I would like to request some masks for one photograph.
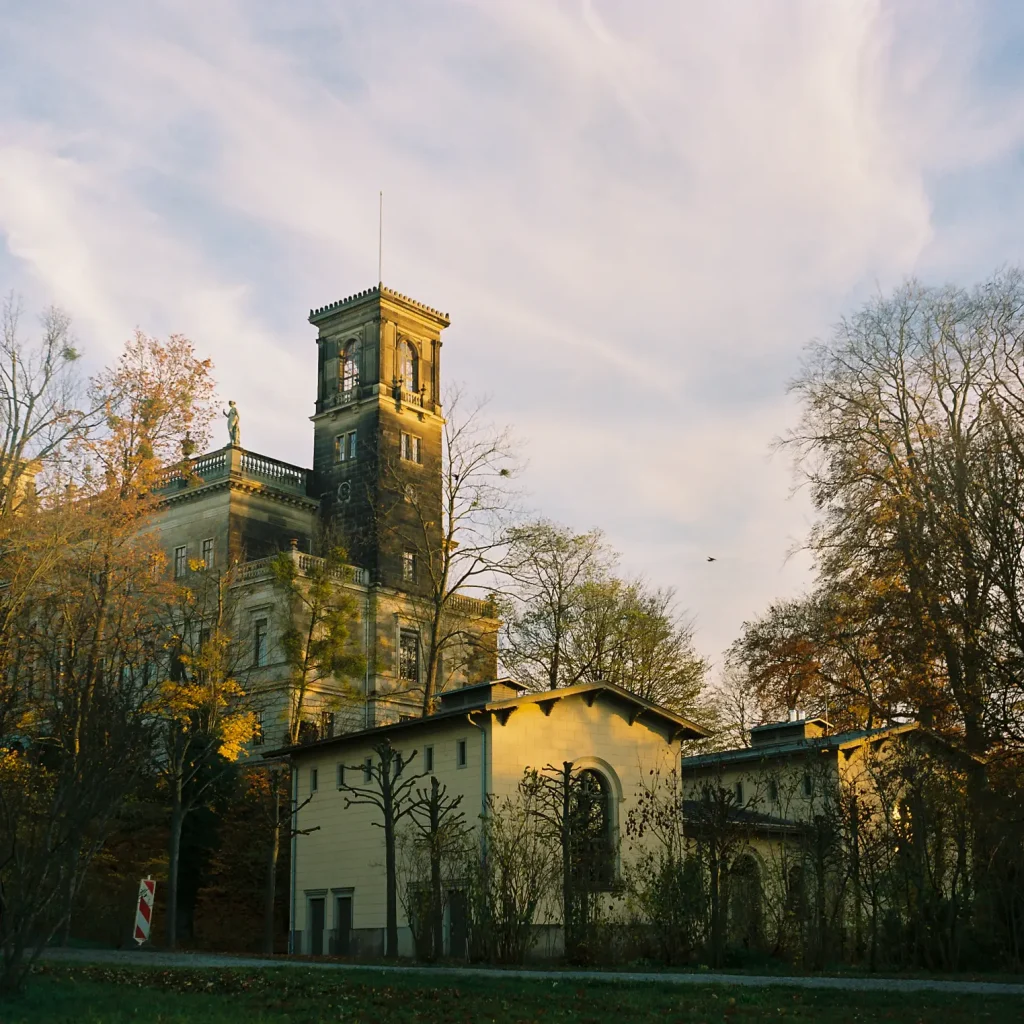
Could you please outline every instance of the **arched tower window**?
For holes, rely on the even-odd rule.
[[[360,360],[360,344],[358,340],[353,340],[346,345],[343,354],[341,372],[341,388],[343,393],[350,393],[358,386],[360,374],[359,364]]]
[[[588,768],[580,772],[575,781],[572,833],[574,838],[573,865],[577,884],[589,892],[611,888],[615,880],[615,845],[612,825],[611,788],[607,779],[597,770]]]
[[[405,390],[414,392],[419,390],[418,358],[415,347],[408,341],[404,340],[399,343],[399,371]]]

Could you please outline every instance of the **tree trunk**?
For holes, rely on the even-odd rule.
[[[386,870],[386,934],[385,957],[391,959],[396,958],[398,954],[397,905],[396,857],[394,827],[391,807],[385,809],[384,820]]]
[[[276,875],[279,856],[281,823],[279,813],[279,796],[275,791],[275,821],[272,829],[271,840],[267,863],[267,876],[265,888],[264,932],[264,953],[270,954],[274,953],[275,933]]]
[[[567,957],[574,956],[579,939],[577,925],[577,912],[572,873],[571,776],[572,762],[563,762],[561,839],[562,855],[563,915],[564,946]]]
[[[430,849],[432,953],[435,960],[443,957],[443,905],[442,894],[440,834],[440,785],[435,775],[431,780],[430,813]]]
[[[167,918],[166,937],[168,950],[176,949],[177,936],[178,882],[181,836],[185,814],[182,803],[181,784],[177,779],[172,790],[172,806],[169,844]]]
[[[712,845],[709,851],[710,896],[711,912],[711,967],[721,967],[722,948],[723,946],[721,902],[721,883],[720,866],[717,852]]]

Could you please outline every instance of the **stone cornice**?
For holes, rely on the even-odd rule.
[[[158,509],[187,502],[219,490],[234,490],[251,494],[259,494],[281,503],[315,512],[320,509],[320,500],[291,493],[254,481],[231,479],[218,480],[163,497],[158,504]]]
[[[405,306],[446,326],[450,325],[450,318],[448,314],[439,311],[382,285],[378,284],[372,288],[364,290],[324,306],[310,310],[309,319],[310,324],[316,324],[323,319],[364,302],[383,299]]]

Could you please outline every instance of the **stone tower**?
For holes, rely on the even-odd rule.
[[[375,584],[414,593],[424,586],[415,551],[438,550],[441,544],[442,420],[440,401],[440,366],[441,332],[450,323],[448,316],[380,285],[310,312],[309,322],[318,328],[318,385],[314,427],[313,477],[321,499],[321,514],[347,548],[350,562],[369,571]]]

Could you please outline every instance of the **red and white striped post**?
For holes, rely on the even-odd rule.
[[[140,881],[137,911],[135,922],[134,935],[135,940],[140,946],[149,939],[155,896],[155,881],[150,878]]]

